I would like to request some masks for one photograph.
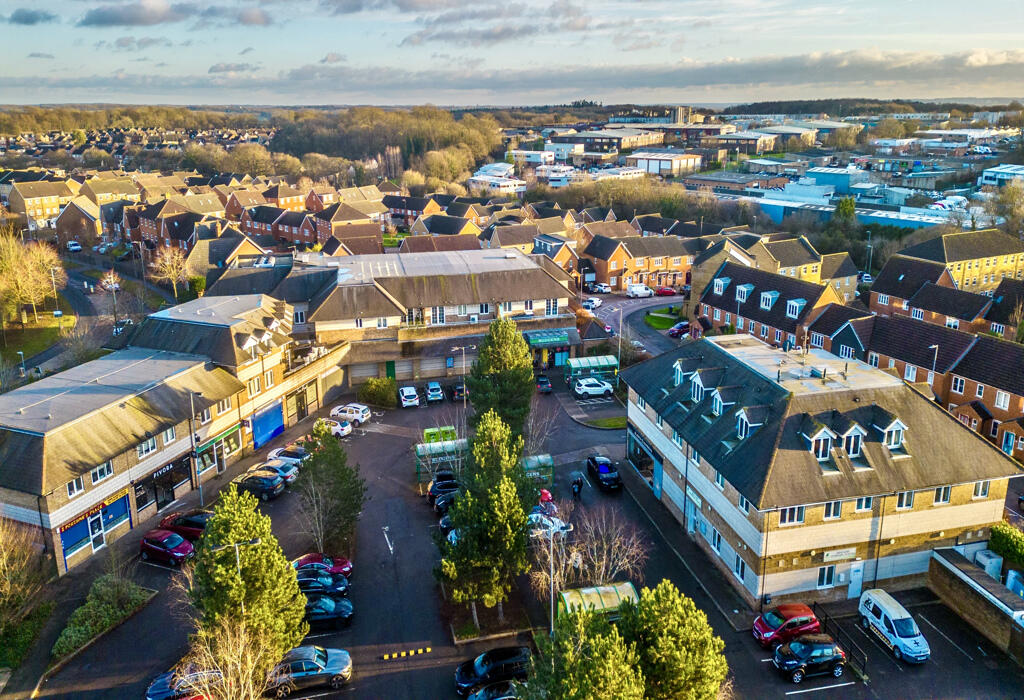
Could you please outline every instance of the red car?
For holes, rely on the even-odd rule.
[[[193,542],[199,539],[203,533],[207,523],[213,514],[212,510],[194,509],[188,511],[171,513],[161,520],[159,525],[160,529],[172,531]]]
[[[780,605],[758,616],[754,622],[753,629],[753,636],[763,648],[771,648],[788,642],[804,634],[812,634],[821,632],[821,625],[811,609],[806,605],[798,603]]]
[[[669,329],[668,335],[673,338],[679,338],[689,333],[690,323],[687,321],[683,321],[676,324]]]
[[[323,570],[332,573],[340,573],[347,577],[351,576],[353,566],[351,562],[343,557],[335,556],[331,556],[321,553],[308,553],[292,561],[292,566],[296,569],[313,568]]]
[[[677,294],[676,289],[669,287],[658,287],[655,291],[656,296],[673,296]]]
[[[156,529],[147,533],[143,538],[140,544],[140,555],[143,560],[157,560],[172,566],[178,566],[195,554],[193,544],[177,533],[161,529]]]

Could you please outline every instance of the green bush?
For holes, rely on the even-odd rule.
[[[360,402],[371,404],[387,408],[394,408],[397,404],[397,381],[393,378],[370,378],[367,382],[360,387],[358,391],[357,397]]]
[[[206,284],[206,278],[201,276],[193,276],[188,279],[188,293],[192,299],[199,298],[205,292]]]
[[[1007,522],[1003,521],[992,527],[989,548],[994,552],[1002,556],[1007,564],[1024,564],[1024,531]]]
[[[51,653],[54,658],[60,658],[82,647],[93,638],[129,616],[147,601],[149,592],[130,581],[110,574],[98,577],[93,583],[85,603],[73,612],[53,648]]]
[[[49,618],[53,609],[53,603],[48,601],[37,606],[22,618],[10,621],[10,624],[0,626],[0,668],[17,668],[43,626]]]

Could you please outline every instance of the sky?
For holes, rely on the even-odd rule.
[[[606,102],[702,104],[833,97],[924,98],[1024,97],[1024,1],[987,0],[974,4],[954,0],[269,0],[0,0],[0,32],[6,55],[0,75],[0,104],[107,103],[314,105],[368,104],[507,105],[554,104],[584,99]]]

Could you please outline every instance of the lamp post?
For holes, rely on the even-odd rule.
[[[466,365],[465,356],[466,350],[477,350],[477,345],[469,345],[467,346],[456,346],[451,348],[451,352],[461,351],[462,361],[463,393],[463,405],[464,413],[463,417],[465,422],[467,417],[466,412],[468,409],[467,400],[468,396],[466,384]]]
[[[939,344],[934,344],[929,346],[929,349],[934,349],[933,358],[932,369],[931,373],[932,381],[934,382],[935,373],[936,369],[937,361],[937,357],[939,349]]]
[[[139,259],[140,275],[140,279],[144,284],[145,280],[145,272],[144,249],[142,241],[138,241],[130,240],[133,246],[138,244],[139,248]]]
[[[23,351],[16,351],[20,358],[20,362],[22,371],[22,375],[24,376],[26,372],[25,363],[25,357]]]
[[[234,549],[236,564],[236,570],[241,581],[240,559],[239,552],[239,547],[252,546],[256,546],[261,544],[261,538],[257,537],[248,541],[229,543],[230,544],[216,545],[212,546],[210,552],[218,552],[230,548]],[[243,616],[245,612],[244,601],[244,590],[243,592],[241,603]]]
[[[200,498],[200,505],[204,506],[204,500],[201,477],[199,472],[198,463],[198,457],[196,447],[196,435],[194,427],[195,410],[194,409],[194,396],[202,396],[202,392],[197,392],[189,391],[190,407],[189,425],[191,444],[191,456]]]
[[[554,552],[553,543],[556,531],[552,528],[549,532],[549,572],[550,594],[550,635],[552,638],[554,634],[555,614],[554,591]],[[558,531],[565,535],[573,530],[573,525],[570,523]]]
[[[53,285],[53,290],[55,302],[55,309],[59,308],[56,284],[54,271],[59,268],[55,266],[51,266],[49,270],[51,276],[51,280]]]
[[[873,247],[871,241],[871,231],[869,227],[867,230],[867,245],[866,245],[868,252],[868,263],[866,269],[864,273],[871,274],[871,265],[873,254]]]

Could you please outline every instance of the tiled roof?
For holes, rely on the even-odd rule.
[[[992,305],[985,317],[989,321],[1006,325],[1015,324],[1024,319],[1017,318],[1019,306],[1024,314],[1024,281],[1004,277],[992,295]]]
[[[913,364],[920,368],[931,369],[934,360],[937,372],[944,373],[955,367],[974,342],[975,335],[902,316],[874,316],[869,319],[852,321],[851,323],[865,348],[883,355]],[[938,348],[937,360],[934,348],[936,344]]]
[[[1024,396],[1024,345],[1000,339],[987,335],[978,335],[976,341],[953,371],[953,372],[986,385],[1007,391],[1019,396]]]
[[[993,300],[989,297],[953,288],[944,287],[927,281],[909,300],[909,305],[913,308],[918,308],[956,318],[972,321],[983,315],[988,309]]]
[[[765,248],[779,263],[781,267],[785,268],[816,264],[820,262],[820,256],[804,237],[763,243]]]
[[[927,282],[937,283],[946,271],[945,266],[940,263],[908,257],[898,254],[890,257],[872,284],[871,291],[903,299],[909,299]]]
[[[1024,253],[1024,242],[997,229],[983,229],[985,230],[950,233],[901,250],[902,255],[945,263],[1014,254]]]
[[[870,317],[870,313],[841,304],[833,303],[826,306],[819,316],[810,324],[808,331],[820,333],[828,337],[832,337],[834,333],[848,321],[858,318]]]
[[[700,301],[728,312],[738,313],[741,318],[758,322],[796,335],[800,326],[827,287],[788,276],[777,274],[731,262],[724,262],[701,295]],[[796,318],[792,318],[787,315],[788,302],[797,298],[805,301]],[[765,292],[777,292],[778,296],[769,310],[761,308],[761,295]],[[753,285],[744,302],[736,302],[736,287],[745,284]],[[714,279],[729,278],[730,282],[721,296],[714,293]]]
[[[824,255],[821,259],[820,278],[823,280],[857,276],[858,271],[848,252],[842,252]]]

